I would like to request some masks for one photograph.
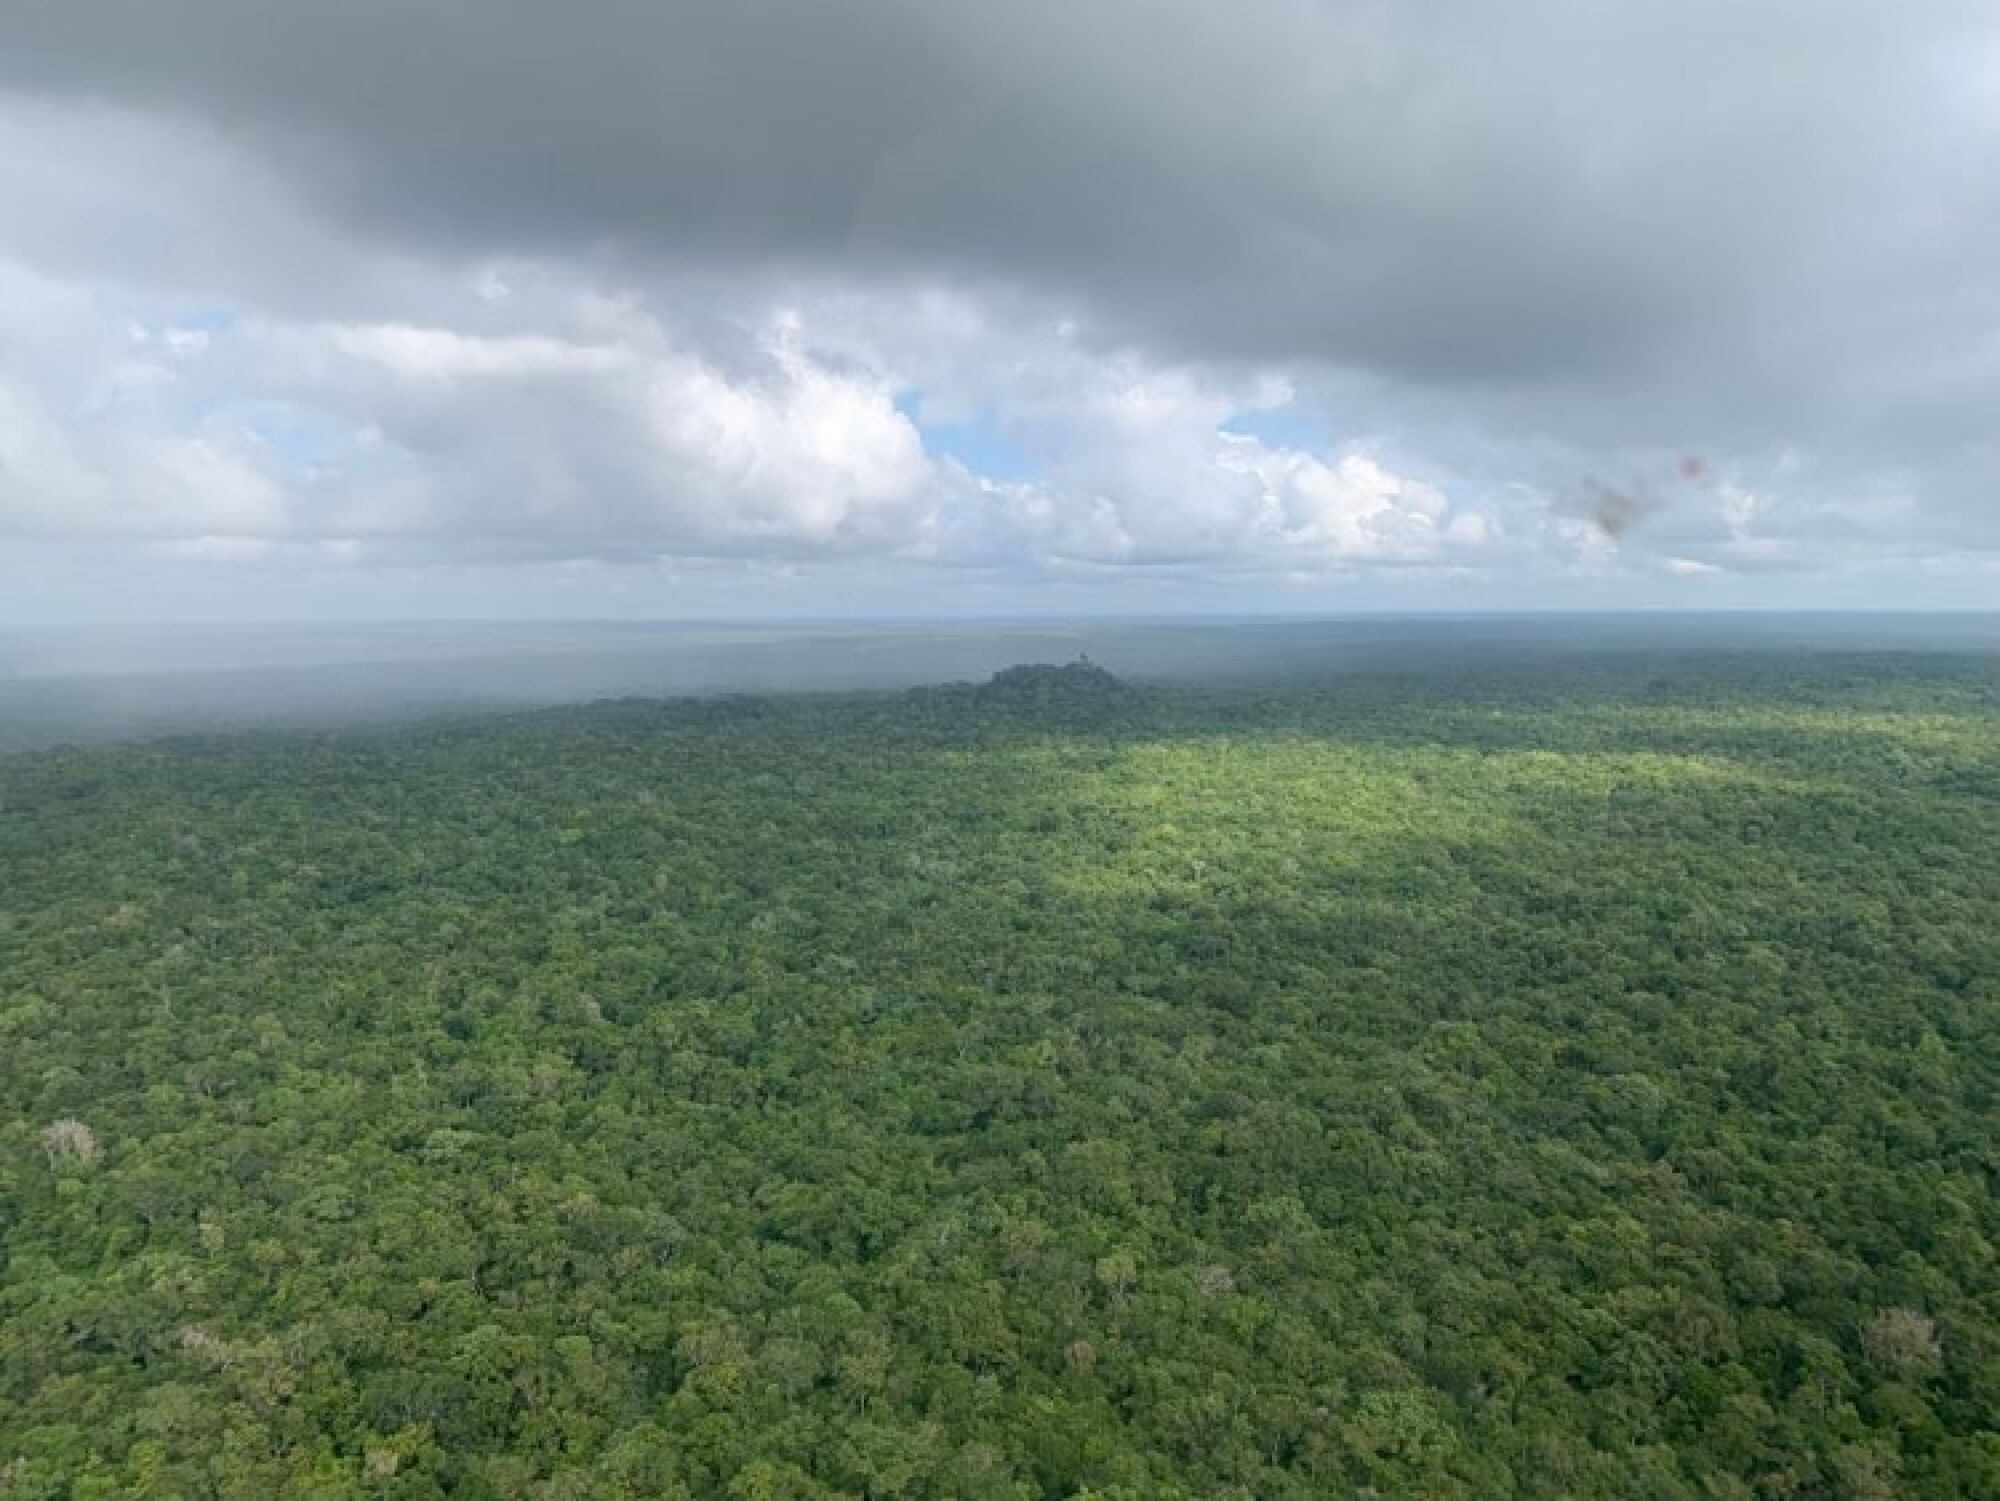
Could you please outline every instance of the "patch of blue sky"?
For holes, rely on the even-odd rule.
[[[1018,481],[1030,478],[1036,471],[1031,456],[988,415],[981,412],[947,421],[927,417],[921,393],[905,393],[897,398],[896,408],[916,426],[927,452],[935,457],[955,459],[975,474],[996,481]]]
[[[185,329],[198,329],[212,334],[225,333],[235,328],[240,321],[240,313],[233,305],[219,300],[201,300],[174,304],[162,321],[166,326]]]
[[[338,468],[352,468],[361,449],[353,426],[343,418],[331,412],[289,402],[264,400],[235,405],[218,414],[237,423],[260,443],[277,472],[291,478],[306,478]]]
[[[1320,414],[1291,403],[1287,405],[1246,410],[1231,415],[1221,425],[1221,431],[1255,439],[1268,447],[1323,453],[1334,445],[1334,436],[1328,423]]]
[[[115,301],[118,309],[130,322],[150,335],[158,336],[173,331],[214,336],[229,333],[241,322],[241,315],[236,306],[224,300],[207,298],[197,299],[120,298]]]

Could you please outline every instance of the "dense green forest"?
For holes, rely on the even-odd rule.
[[[2000,1497],[2000,667],[1990,655],[1797,653],[1570,659],[1203,686],[1126,685],[1084,666],[898,695],[638,702],[370,730],[244,734],[0,757],[0,1497],[41,1498],[1186,1498],[1429,1497],[1858,1498]]]

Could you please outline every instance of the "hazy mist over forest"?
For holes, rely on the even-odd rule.
[[[611,623],[455,623],[300,626],[0,630],[0,748],[233,728],[365,724],[443,711],[524,707],[613,697],[881,690],[987,676],[1018,661],[1066,661],[1083,655],[1137,680],[1276,680],[1556,663],[1580,655],[1613,656],[1638,666],[1719,653],[1940,650],[2000,654],[2000,615],[1766,615],[1450,616],[1386,616],[1332,620],[1064,620],[771,623],[762,625]]]

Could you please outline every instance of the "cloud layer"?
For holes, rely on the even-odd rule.
[[[1078,592],[1182,578],[1256,602],[1274,582],[1329,608],[1350,597],[1598,603],[1606,580],[1639,578],[1646,599],[1890,604],[1979,594],[2000,555],[2000,255],[2000,24],[1987,4],[1536,4],[1502,9],[1357,0],[972,5],[926,0],[558,5],[374,0],[302,10],[206,0],[87,0],[10,19],[0,75],[0,538],[166,560],[345,570],[603,562],[871,572],[913,602],[948,599],[962,579],[1058,580]]]

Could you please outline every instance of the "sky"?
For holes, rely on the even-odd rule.
[[[232,0],[0,1],[0,622],[1799,608],[1989,608],[2000,602],[2000,10],[1989,0],[1518,0],[567,0],[355,0],[304,7]]]

